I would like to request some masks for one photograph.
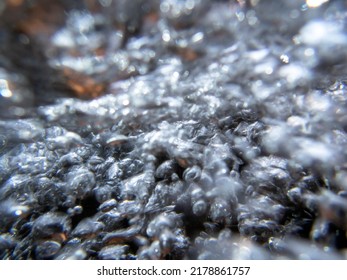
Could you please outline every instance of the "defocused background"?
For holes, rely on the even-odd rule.
[[[345,259],[347,243],[347,164],[346,157],[347,133],[346,95],[347,71],[347,1],[331,0],[238,0],[75,0],[5,0],[0,2],[0,258],[5,259]]]

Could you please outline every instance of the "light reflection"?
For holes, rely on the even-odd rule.
[[[312,48],[306,48],[304,52],[305,56],[310,57],[314,55],[315,54],[315,50]]]
[[[199,32],[193,35],[191,41],[192,39],[192,42],[196,43],[203,40],[204,38],[204,34],[201,32]]]
[[[286,64],[290,63],[289,62],[289,59],[288,55],[282,54],[280,57],[281,61]]]
[[[315,8],[320,6],[325,3],[329,1],[330,0],[306,0],[306,3],[309,8]]]
[[[16,216],[21,216],[23,213],[23,211],[21,210],[16,210],[15,213]]]
[[[12,97],[13,93],[12,92],[9,88],[8,83],[8,81],[4,79],[0,79],[0,95],[3,97],[8,98]]]
[[[165,30],[162,35],[162,38],[164,42],[169,42],[171,40],[171,36],[168,30]]]
[[[193,10],[195,6],[195,1],[193,0],[189,0],[187,1],[186,1],[185,5],[186,9],[191,10]]]
[[[270,66],[269,66],[265,69],[265,73],[268,75],[271,75],[273,72],[273,68]]]
[[[180,75],[179,72],[176,71],[172,74],[171,79],[172,84],[173,83],[177,83],[179,79]]]

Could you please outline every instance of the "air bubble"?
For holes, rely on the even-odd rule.
[[[50,259],[54,257],[57,254],[61,247],[61,244],[57,242],[53,241],[45,241],[39,244],[38,244],[35,250],[36,258],[41,259]]]

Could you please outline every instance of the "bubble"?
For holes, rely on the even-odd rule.
[[[300,31],[299,40],[303,43],[317,51],[318,58],[324,62],[329,63],[337,63],[340,58],[343,59],[343,54],[342,49],[347,43],[347,37],[343,31],[342,26],[335,22],[324,21],[320,20],[315,20],[307,23]],[[333,53],[331,52],[332,48],[335,49]]]
[[[78,198],[83,198],[91,192],[95,185],[95,178],[94,174],[87,169],[82,167],[75,170],[67,174],[67,187],[70,193],[77,197]]]
[[[139,227],[141,226],[133,226],[125,229],[121,229],[111,232],[107,233],[103,238],[102,242],[105,244],[116,244],[120,242],[122,243],[125,241],[133,239],[135,236],[139,234],[141,228]]]
[[[68,147],[77,145],[82,143],[82,141],[81,137],[77,134],[73,132],[69,132],[63,133],[65,134],[60,134],[61,132],[58,132],[60,135],[56,135],[54,138],[47,138],[47,146],[50,150],[59,149],[59,148],[62,149],[68,148]]]
[[[77,165],[81,163],[82,161],[82,159],[77,153],[73,152],[71,153],[70,153],[61,157],[59,161],[59,164],[62,166],[66,166]]]
[[[109,168],[107,171],[107,177],[110,181],[111,180],[119,179],[122,174],[122,172],[119,167],[118,163],[113,163]]]
[[[344,228],[347,215],[347,212],[346,199],[345,199],[330,191],[326,190],[323,190],[320,196],[316,197],[318,204],[319,210],[321,214],[322,217],[335,224]]]
[[[6,254],[8,254],[8,251],[12,249],[16,246],[17,243],[15,239],[9,234],[0,234],[0,256],[2,259],[6,259]]]
[[[306,67],[298,65],[292,64],[288,65],[286,65],[281,67],[279,71],[280,76],[286,79],[287,82],[290,87],[294,87],[298,85],[304,85],[310,82],[311,77],[311,73]]]
[[[99,207],[98,209],[104,212],[110,211],[110,210],[114,209],[117,205],[118,204],[116,200],[112,198],[112,199],[107,200],[102,203]]]
[[[128,178],[132,176],[136,175],[144,171],[144,164],[142,160],[135,158],[136,159],[130,158],[125,158],[119,162],[119,166],[122,170],[123,176],[124,178]]]
[[[89,160],[89,164],[94,165],[92,166],[96,165],[101,164],[104,162],[104,159],[98,156],[92,156]]]
[[[42,123],[36,120],[32,120],[28,119],[27,120],[5,121],[7,122],[0,121],[0,133],[5,130],[6,132],[6,137],[9,141],[22,142],[32,142],[33,139],[37,139],[42,135],[43,131]]]
[[[176,240],[176,236],[169,230],[165,229],[161,234],[159,238],[160,246],[161,250],[163,253],[164,254],[167,252],[171,252],[172,249]]]
[[[198,181],[200,179],[201,173],[201,168],[197,166],[192,166],[194,167],[189,167],[184,171],[183,176],[185,181],[188,182]]]
[[[43,177],[38,179],[36,183],[38,191],[36,193],[37,200],[40,205],[44,205],[48,203],[52,206],[56,206],[61,205],[65,202],[67,195],[67,190],[64,185],[60,182],[55,182],[46,177]]]
[[[24,218],[30,213],[30,209],[28,205],[23,205],[17,201],[13,199],[8,199],[0,202],[0,212],[3,218],[0,223],[2,229],[1,232],[5,231],[11,224]]]
[[[83,207],[79,205],[74,206],[76,207],[70,208],[68,209],[67,212],[70,216],[73,216],[82,214],[83,210]]]
[[[151,221],[148,226],[146,232],[148,236],[152,237],[159,236],[164,229],[171,229],[175,227],[175,222],[174,217],[165,214],[161,214]]]
[[[110,231],[116,229],[120,229],[118,228],[122,226],[122,222],[124,221],[124,218],[121,213],[117,209],[113,208],[104,213],[99,213],[99,217],[96,220],[102,222],[105,226],[105,231],[109,232]]]
[[[47,212],[39,217],[35,220],[32,229],[32,233],[35,238],[46,238],[51,237],[56,234],[61,234],[60,238],[61,238],[65,241],[64,235],[69,233],[71,229],[71,225],[70,220],[67,215],[57,212]]]
[[[232,216],[232,212],[230,206],[224,199],[220,198],[216,198],[212,203],[210,208],[209,215],[211,219],[213,222],[229,224],[231,223]]]
[[[139,260],[159,260],[161,256],[161,253],[160,242],[157,240],[153,242],[152,243],[149,247],[144,249],[140,252],[139,253]]]
[[[85,238],[89,236],[94,235],[98,232],[100,232],[104,227],[105,226],[101,223],[93,220],[94,219],[89,218],[85,218],[80,222],[78,224],[73,230],[71,234],[75,237]]]
[[[173,160],[168,160],[159,165],[155,173],[155,175],[157,178],[164,179],[170,178],[173,173],[177,172],[177,167],[178,169],[177,163]]]
[[[203,200],[199,200],[193,204],[192,210],[194,214],[195,215],[197,216],[201,216],[205,214],[206,213],[208,208],[208,204]]]
[[[189,185],[191,200],[193,203],[197,201],[206,197],[206,195],[204,191],[197,185],[193,183]]]
[[[303,190],[299,187],[295,187],[293,188],[289,190],[288,190],[287,194],[290,200],[294,203],[298,203],[302,202],[303,192]]]
[[[141,205],[137,200],[125,200],[119,203],[117,208],[118,210],[123,216],[128,217],[132,217],[137,215],[142,212],[143,207],[142,203]]]
[[[38,244],[35,250],[36,257],[39,259],[50,259],[54,257],[57,254],[61,247],[61,244],[57,242],[53,241],[45,241],[39,244]]]
[[[309,259],[313,260],[326,259],[334,260],[339,258],[339,256],[335,251],[326,252],[323,248],[318,246],[312,245],[296,238],[289,238],[284,240],[275,239],[273,242],[275,244],[272,246],[280,252],[285,251],[288,255],[297,259]]]
[[[139,200],[145,200],[147,199],[149,194],[149,190],[153,183],[153,179],[150,173],[144,172],[144,173],[134,176],[124,181],[123,182],[123,186],[121,190],[121,194],[122,198],[127,199],[132,199],[132,196],[133,197]]]
[[[126,259],[127,254],[129,250],[129,246],[127,245],[115,245],[111,246],[107,246],[101,249],[98,253],[98,257],[103,260],[122,260]]]
[[[80,248],[76,248],[73,246],[70,247],[72,248],[66,248],[60,252],[59,253],[54,259],[57,260],[82,260],[86,259],[87,255],[86,251],[84,249]]]

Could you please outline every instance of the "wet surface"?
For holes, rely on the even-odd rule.
[[[45,0],[23,1],[5,0],[0,6],[0,259],[346,259],[347,232],[347,133],[346,101],[347,83],[347,8],[344,1],[249,1],[155,0],[117,1],[107,0],[51,1]]]

